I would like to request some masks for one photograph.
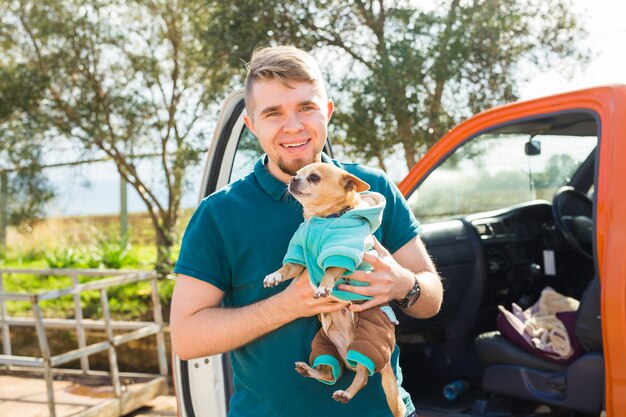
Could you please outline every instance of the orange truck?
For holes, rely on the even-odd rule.
[[[398,185],[423,227],[422,237],[444,280],[445,293],[441,313],[428,320],[415,320],[397,311],[401,323],[397,328],[405,388],[410,392],[419,416],[626,416],[626,191],[626,85],[599,87],[497,107],[470,118],[441,138]],[[243,123],[243,93],[239,90],[226,99],[205,164],[200,199],[249,171],[262,151]],[[226,417],[232,388],[228,354],[184,361],[174,357],[173,366],[180,416]],[[555,313],[558,322],[535,320],[545,302],[546,287],[571,304],[572,309]],[[516,328],[505,312],[519,307],[521,323],[539,333],[528,336],[528,327]],[[446,398],[442,391],[457,386],[463,389],[453,398]],[[325,152],[333,155],[328,143]]]

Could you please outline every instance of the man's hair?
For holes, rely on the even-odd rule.
[[[253,84],[257,81],[262,80],[277,80],[289,87],[291,82],[309,82],[313,84],[325,95],[325,88],[320,69],[318,64],[312,56],[306,52],[292,46],[277,46],[258,49],[254,51],[251,58],[251,62],[246,65],[248,70],[245,81],[244,98],[248,114],[252,114],[250,106],[252,102],[251,96]]]

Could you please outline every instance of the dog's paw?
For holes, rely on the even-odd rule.
[[[344,404],[349,402],[351,398],[346,392],[342,390],[338,390],[333,393],[333,399]]]
[[[264,287],[267,288],[273,287],[279,284],[284,281],[284,277],[279,272],[275,272],[266,276],[263,282]]]
[[[312,368],[309,367],[309,365],[303,362],[295,362],[295,370],[301,375],[305,377],[309,377],[311,374]]]
[[[317,299],[321,297],[326,297],[330,295],[332,291],[332,289],[324,287],[319,287],[315,290],[314,297],[316,299]]]

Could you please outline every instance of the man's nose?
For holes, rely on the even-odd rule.
[[[300,116],[298,112],[290,112],[287,116],[283,129],[287,133],[291,133],[298,132],[303,129],[303,124],[301,120],[300,121]]]

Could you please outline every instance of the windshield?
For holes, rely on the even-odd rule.
[[[532,135],[525,133],[485,133],[470,140],[458,149],[430,174],[408,200],[417,218],[424,223],[502,208],[540,198],[551,202],[557,188],[567,184],[580,165],[596,147],[597,136],[553,135]]]

